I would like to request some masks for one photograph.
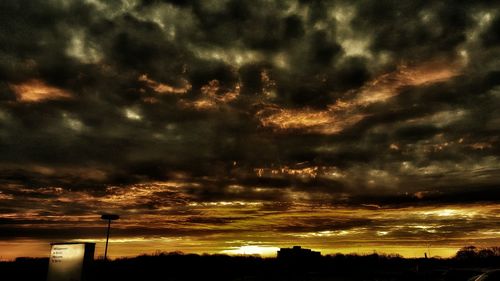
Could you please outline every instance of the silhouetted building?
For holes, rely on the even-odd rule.
[[[293,248],[281,248],[277,253],[277,258],[283,260],[293,260],[300,259],[317,258],[321,257],[321,253],[317,251],[313,251],[310,249],[305,249],[300,246],[293,246]]]

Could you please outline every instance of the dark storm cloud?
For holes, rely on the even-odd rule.
[[[472,23],[470,11],[471,6],[466,3],[455,5],[450,1],[435,3],[422,3],[403,1],[399,2],[391,1],[365,1],[358,4],[358,15],[354,21],[366,34],[376,34],[371,47],[377,51],[383,50],[397,53],[402,58],[424,59],[441,54],[452,55],[451,50],[466,39],[466,29]]]
[[[352,203],[356,202],[359,204],[372,204],[379,207],[384,206],[392,208],[396,208],[407,205],[418,206],[429,206],[447,204],[455,204],[476,202],[493,203],[500,201],[500,194],[496,187],[497,186],[483,186],[479,187],[475,186],[457,184],[452,187],[457,190],[452,190],[448,187],[433,187],[433,189],[426,191],[420,191],[415,193],[384,196],[374,194],[372,195],[362,195],[352,198]]]
[[[498,31],[500,27],[500,18],[497,14],[494,19],[490,26],[485,32],[481,34],[481,39],[483,40],[483,44],[486,46],[492,46],[497,47],[500,42],[500,35]]]
[[[58,239],[88,239],[89,237],[96,238],[103,236],[103,226],[87,227],[79,227],[69,226],[65,228],[60,228],[54,229],[53,227],[43,228],[32,225],[26,227],[12,226],[6,226],[0,225],[1,235],[0,233],[0,238],[7,239],[15,237],[20,238],[28,238],[51,239],[54,237],[58,237]],[[224,233],[236,233],[240,231],[233,231],[205,230],[181,229],[164,229],[139,227],[141,228],[114,229],[113,231],[114,235],[123,237],[136,236],[165,236],[169,237],[198,236],[203,236]]]
[[[500,118],[497,108],[500,103],[499,26],[499,6],[486,1],[446,1],[423,3],[406,1],[152,1],[3,1],[0,6],[0,210],[4,215],[30,209],[30,203],[62,197],[55,188],[86,194],[88,202],[57,202],[61,213],[84,214],[92,207],[101,206],[97,201],[117,193],[107,189],[110,185],[133,195],[133,184],[157,182],[185,183],[179,190],[149,194],[150,199],[134,197],[125,206],[147,213],[160,212],[167,205],[225,201],[262,202],[266,204],[260,211],[286,209],[296,201],[314,204],[395,206],[498,202]],[[192,218],[192,223],[225,224],[227,218]],[[303,228],[322,229],[320,222],[304,223]]]

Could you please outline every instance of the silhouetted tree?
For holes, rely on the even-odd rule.
[[[472,259],[477,257],[478,255],[478,249],[474,246],[466,246],[457,251],[455,258],[463,260],[468,259]]]
[[[467,246],[462,248],[456,253],[455,258],[459,260],[485,259],[491,259],[500,258],[500,247],[496,247],[478,248],[474,246]]]

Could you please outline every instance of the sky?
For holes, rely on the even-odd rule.
[[[500,245],[500,5],[494,1],[412,1],[200,0],[42,0],[23,1],[5,0],[0,2],[0,260],[23,256],[48,256],[51,242],[72,241],[97,242],[97,255],[102,255],[107,223],[99,219],[102,213],[117,213],[121,218],[112,224],[109,255],[114,258],[158,251],[196,253],[255,254],[274,256],[277,248],[301,245],[324,253],[396,253],[408,257],[436,256],[449,257],[466,244],[484,247]]]

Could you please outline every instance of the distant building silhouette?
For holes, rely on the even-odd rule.
[[[317,258],[321,257],[321,253],[317,251],[312,251],[311,249],[307,249],[303,248],[300,246],[293,246],[293,248],[281,248],[277,253],[277,258],[283,260],[295,260],[300,259]]]

